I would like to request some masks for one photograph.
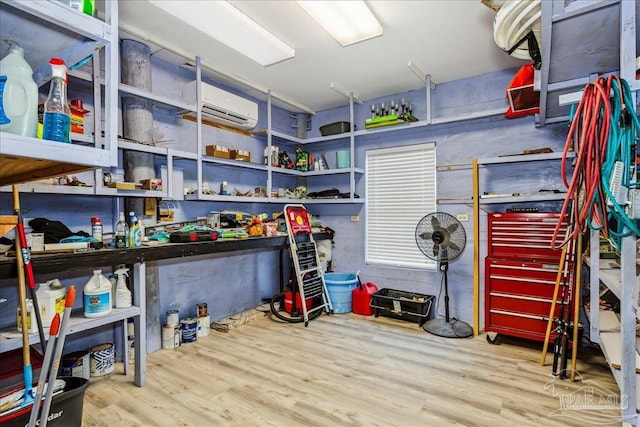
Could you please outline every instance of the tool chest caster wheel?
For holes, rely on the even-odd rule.
[[[486,339],[488,343],[494,345],[498,345],[502,343],[502,339],[500,335],[498,333],[494,332],[488,332],[486,336]]]

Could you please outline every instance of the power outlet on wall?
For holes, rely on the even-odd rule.
[[[459,220],[457,221],[465,222],[469,220],[469,218],[468,214],[457,214],[456,217]]]
[[[359,216],[355,215],[352,215],[351,217],[351,221],[354,222],[359,222],[360,220]]]

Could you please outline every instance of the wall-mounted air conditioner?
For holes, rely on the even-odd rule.
[[[254,128],[257,124],[258,120],[258,104],[203,82],[201,83],[202,95],[202,110],[203,118],[210,121],[232,127],[246,130]],[[183,102],[191,104],[196,104],[196,81],[192,81],[183,85]]]

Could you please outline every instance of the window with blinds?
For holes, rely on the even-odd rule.
[[[436,269],[436,263],[428,259],[418,248],[415,239],[415,228],[421,218],[436,210],[436,169],[435,142],[408,146],[368,150],[366,156],[366,233],[365,256],[367,264],[384,266],[425,269]]]

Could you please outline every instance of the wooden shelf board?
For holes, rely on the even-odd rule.
[[[621,350],[622,346],[620,330],[620,323],[613,311],[607,310],[600,310],[600,326],[601,330],[600,337],[602,349],[610,366],[615,369],[620,370],[621,368]],[[636,344],[636,374],[640,374],[640,355],[637,350],[638,346],[638,341]]]
[[[0,236],[3,236],[14,228],[18,223],[18,217],[15,215],[0,215]]]

